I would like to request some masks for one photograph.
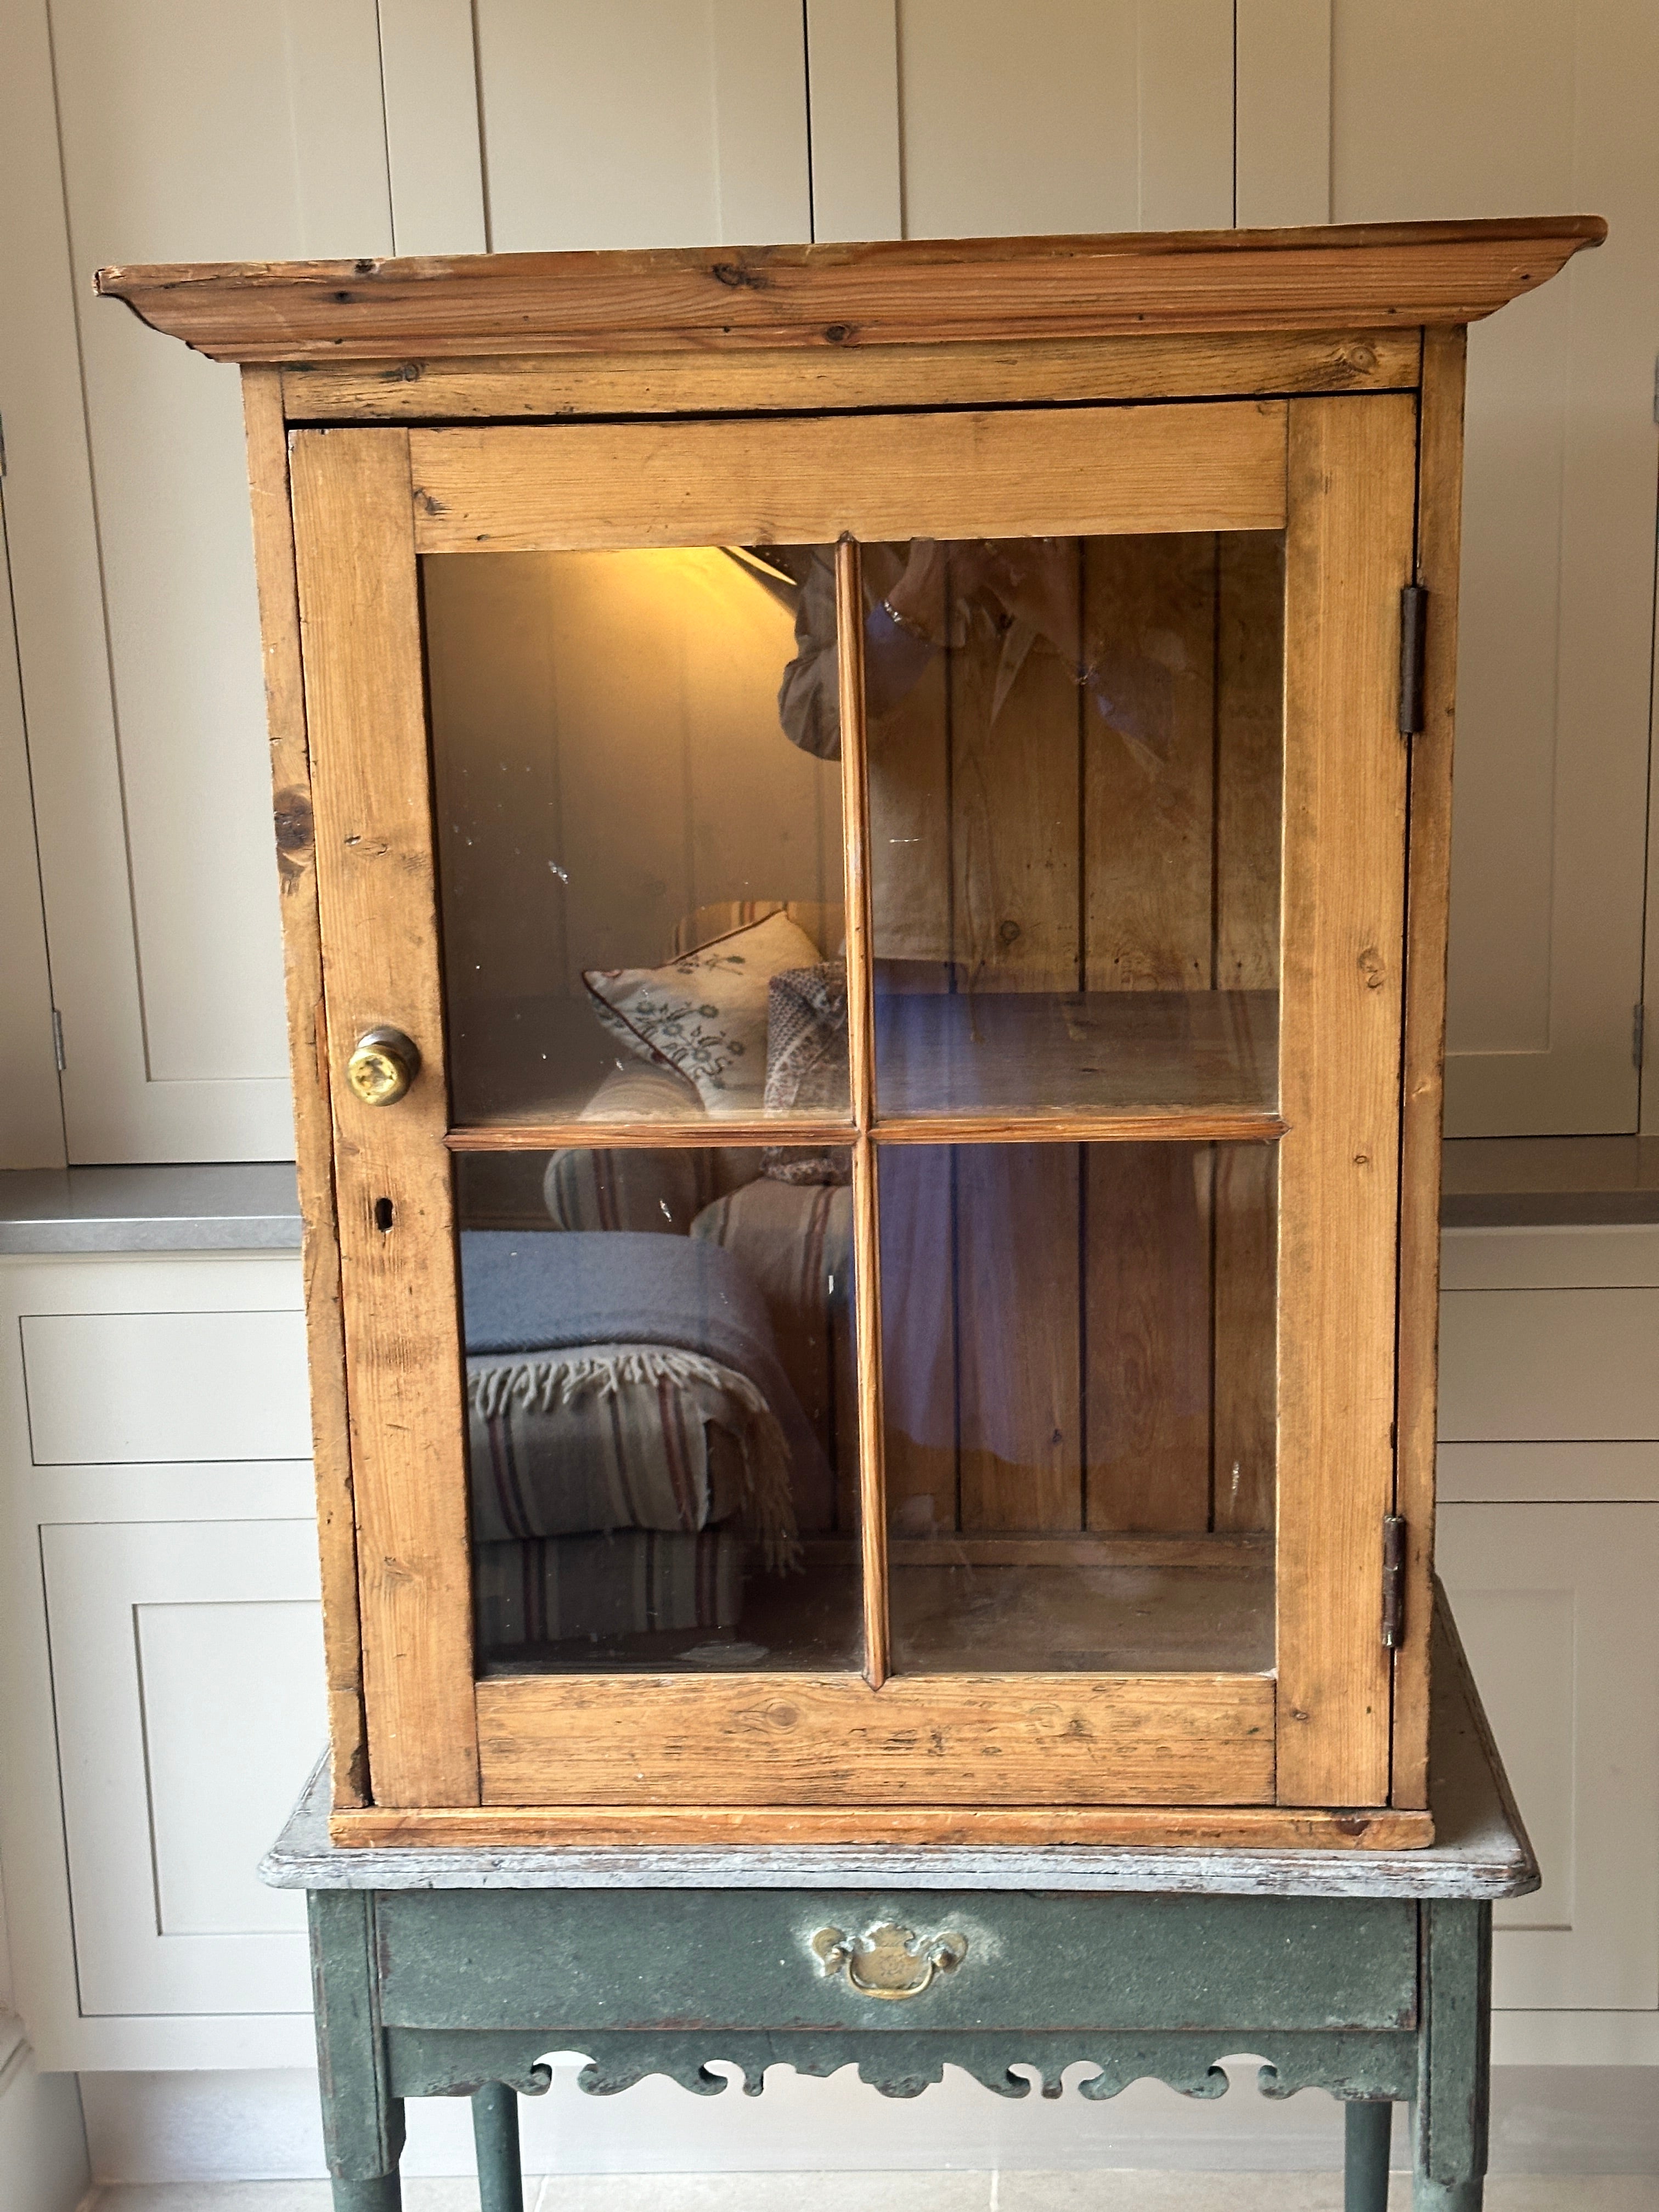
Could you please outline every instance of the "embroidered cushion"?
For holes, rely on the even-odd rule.
[[[769,986],[775,974],[818,962],[818,949],[803,930],[781,910],[721,937],[660,968],[586,971],[584,980],[602,1025],[640,1059],[665,1062],[691,1082],[708,1112],[728,1116],[761,1112],[765,1086]]]

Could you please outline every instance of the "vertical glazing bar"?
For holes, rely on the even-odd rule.
[[[881,1338],[877,1165],[870,1133],[873,1106],[873,1006],[868,847],[867,759],[864,720],[863,611],[860,549],[850,538],[842,538],[836,550],[839,708],[842,771],[849,1068],[852,1104],[856,1124],[853,1178],[862,1583],[866,1679],[878,1687],[889,1673],[889,1622],[881,1391]]]

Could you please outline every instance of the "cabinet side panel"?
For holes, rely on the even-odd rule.
[[[1425,331],[1419,435],[1417,580],[1429,592],[1423,730],[1412,741],[1400,1249],[1400,1320],[1395,1510],[1408,1523],[1404,1640],[1395,1656],[1392,1802],[1409,1808],[1426,1806],[1437,1354],[1440,1182],[1461,506],[1465,331],[1455,329]]]
[[[243,373],[243,394],[273,790],[298,1173],[303,1221],[303,1264],[334,1805],[345,1808],[368,1802],[356,1539],[348,1434],[344,1362],[310,769],[306,728],[286,436],[278,370],[254,366]]]
[[[330,1051],[351,1453],[358,1528],[365,1696],[375,1802],[393,1806],[477,1802],[467,1518],[453,1195],[445,1137],[447,1098],[427,742],[407,433],[349,430],[296,434],[291,453],[305,688],[317,821],[318,890]],[[343,1081],[344,1065],[360,1033],[387,1023],[415,1039],[423,1063],[406,1097],[388,1109],[363,1104]]]
[[[1403,990],[1406,749],[1395,728],[1400,590],[1410,580],[1416,430],[1413,401],[1405,395],[1291,403],[1287,559],[1284,951],[1279,1255],[1279,1802],[1288,1804],[1379,1804],[1389,1785],[1390,1671],[1380,1631],[1382,1522],[1393,1502],[1399,1089]]]

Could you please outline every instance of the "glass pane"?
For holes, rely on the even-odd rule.
[[[848,1108],[839,768],[786,735],[778,702],[804,598],[812,596],[817,654],[790,670],[799,711],[836,686],[833,576],[829,556],[809,549],[434,555],[422,560],[453,1109],[459,1124],[577,1118],[616,1121],[846,1115]]]
[[[861,1663],[850,1158],[843,1150],[585,1148],[460,1157],[457,1162],[477,1634],[481,1672],[856,1669]]]
[[[1273,1664],[1276,1152],[1271,1145],[1052,1144],[882,1146],[879,1161],[884,1425],[896,1671],[1261,1671]]]
[[[1284,569],[1281,532],[875,545],[865,550],[866,650],[878,1109],[884,1120],[927,1115],[1116,1113],[1177,1109],[1273,1111],[1276,1104]]]

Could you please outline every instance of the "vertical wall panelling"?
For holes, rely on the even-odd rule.
[[[5,549],[3,504],[0,502],[0,945],[6,948],[0,963],[0,1170],[62,1166],[65,1159],[61,1098],[53,1042],[50,981],[23,714]]]
[[[1137,90],[1139,124],[1139,228],[1150,230],[1219,228],[1233,222],[1234,0],[1141,0],[1137,10]]]
[[[811,239],[805,12],[792,0],[711,0],[714,128],[720,242],[752,245]]]
[[[611,0],[601,9],[576,0],[477,0],[478,79],[492,247],[497,251],[801,241],[810,238],[804,17],[792,0]]]
[[[1223,0],[1041,0],[1013,18],[994,0],[899,0],[899,82],[906,235],[922,237],[1228,225],[1232,208],[1232,8]]]
[[[89,1111],[114,1088],[143,1103],[145,1087],[131,921],[127,903],[119,771],[114,749],[96,544],[76,346],[75,293],[65,229],[54,109],[50,38],[44,0],[11,9],[0,84],[0,279],[8,309],[0,318],[0,400],[8,444],[5,508],[17,641],[34,755],[33,780],[43,847],[52,844],[62,896],[47,898],[60,1000],[69,1010],[76,1084]]]
[[[471,0],[378,0],[377,14],[383,87],[393,251],[399,254],[451,255],[489,250]]]
[[[1659,15],[1641,0],[1577,8],[1569,0],[1472,0],[1456,8],[1401,0],[1386,9],[1336,0],[1333,31],[1332,216],[1338,221],[1494,216],[1588,208],[1608,217],[1610,240],[1553,286],[1470,331],[1449,1026],[1448,1125],[1450,1133],[1613,1133],[1635,1127],[1638,1087],[1631,1042],[1640,969],[1655,538],[1654,368],[1659,325]]]
[[[898,0],[899,85],[906,235],[914,237],[1032,234],[1134,228],[1139,214],[1135,0],[1040,0],[1022,10],[1018,27],[998,0]]]
[[[21,106],[19,191],[8,198],[9,242],[26,266],[10,290],[21,366],[6,362],[5,406],[15,456],[9,503],[24,695],[30,715],[43,884],[67,1054],[64,1094],[72,1160],[283,1157],[290,1148],[260,672],[235,373],[155,343],[136,320],[91,303],[85,280],[100,262],[377,253],[391,246],[379,52],[373,2],[179,0],[160,13],[99,0],[58,0],[51,9],[17,9],[9,49],[7,96]]]
[[[896,0],[805,0],[813,236],[817,242],[897,238],[904,234],[900,138]]]
[[[1331,27],[1332,0],[1236,0],[1235,217],[1240,227],[1270,227],[1328,222],[1330,216]]]

